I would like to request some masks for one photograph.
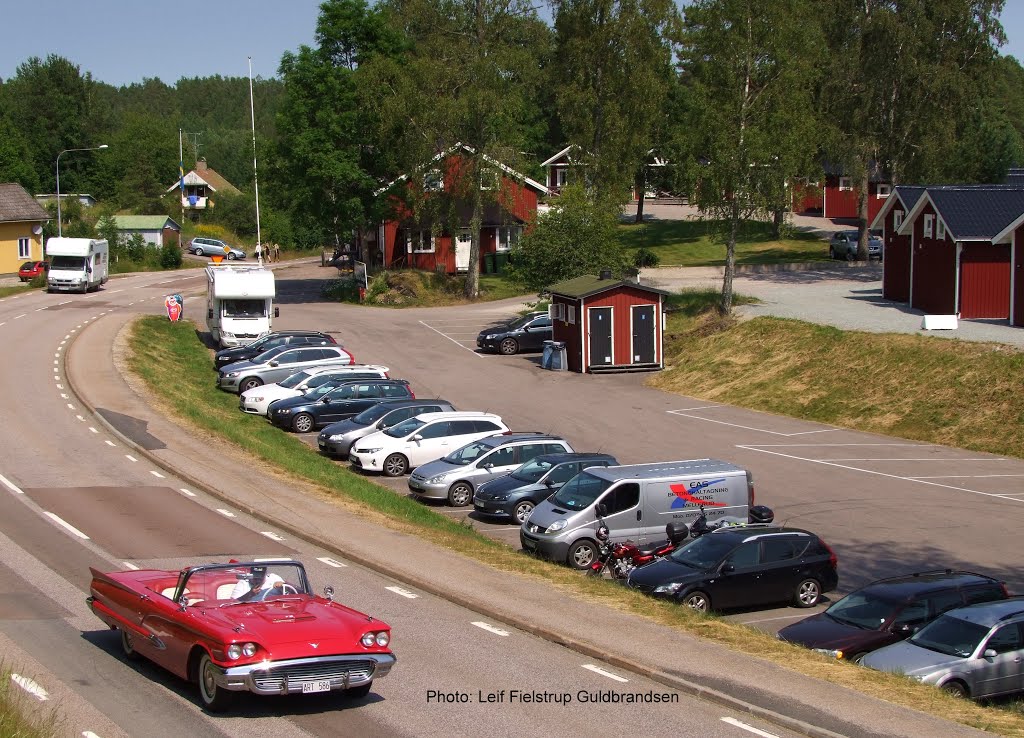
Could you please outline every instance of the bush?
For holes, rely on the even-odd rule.
[[[181,250],[176,244],[170,243],[165,243],[160,250],[160,266],[164,269],[171,270],[180,268],[182,264],[182,255]]]
[[[29,286],[33,288],[45,288],[47,284],[47,278],[45,274],[41,274],[29,280]]]
[[[345,279],[328,280],[321,288],[321,293],[324,298],[344,302],[359,302],[359,286],[353,278],[343,278]]]
[[[642,268],[657,267],[660,262],[660,257],[654,252],[646,248],[640,248],[635,252],[633,262],[635,267]]]

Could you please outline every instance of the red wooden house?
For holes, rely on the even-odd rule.
[[[633,282],[613,279],[607,271],[598,276],[586,275],[548,287],[551,294],[550,312],[553,326],[553,340],[566,343],[566,367],[571,371],[587,373],[658,370],[664,368],[663,345],[663,299],[667,292]]]
[[[871,229],[881,229],[883,245],[883,297],[898,302],[910,302],[911,256],[911,234],[900,234],[899,230],[907,214],[911,211],[925,191],[923,186],[897,186],[871,224]]]
[[[825,177],[822,193],[822,216],[831,219],[854,219],[858,217],[859,184],[850,176],[830,174]],[[875,171],[869,178],[868,203],[868,222],[873,221],[892,192],[892,183]]]
[[[412,212],[398,197],[393,197],[393,216],[379,226],[376,247],[382,252],[384,268],[412,268],[453,274],[468,271],[471,242],[470,223],[471,203],[466,193],[470,175],[467,155],[474,152],[469,146],[458,144],[434,157],[430,164],[417,172],[422,179],[422,191],[427,199],[434,193],[442,193],[452,199],[442,215],[428,216]],[[485,155],[481,188],[488,190],[480,233],[480,270],[484,268],[486,255],[508,252],[519,239],[524,228],[535,217],[539,196],[548,192],[543,185]],[[377,192],[381,195],[399,183],[411,186],[408,175],[403,175]]]

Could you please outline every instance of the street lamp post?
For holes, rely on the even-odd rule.
[[[61,207],[59,173],[59,158],[65,153],[80,151],[89,151],[107,149],[108,145],[104,144],[96,147],[81,148],[69,149],[61,151],[57,156],[56,161],[56,175],[58,222],[58,236],[62,236]]]

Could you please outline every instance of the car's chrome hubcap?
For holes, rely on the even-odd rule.
[[[203,678],[204,692],[208,698],[212,698],[216,688],[216,684],[212,669],[209,663],[204,666]]]
[[[528,518],[533,508],[531,505],[521,505],[516,508],[516,517],[519,521],[521,523],[525,522]]]
[[[589,566],[589,565],[593,560],[593,551],[588,547],[583,547],[576,552],[574,557],[577,564],[581,567]]]
[[[818,593],[817,586],[812,583],[805,583],[801,588],[800,599],[806,604],[813,604],[817,599]]]
[[[707,608],[707,603],[704,598],[699,596],[695,596],[690,598],[686,603],[693,609],[699,611],[705,611]]]

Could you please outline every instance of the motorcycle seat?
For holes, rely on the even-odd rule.
[[[646,556],[653,555],[655,552],[669,544],[668,539],[651,544],[647,544],[639,548],[639,555]]]

